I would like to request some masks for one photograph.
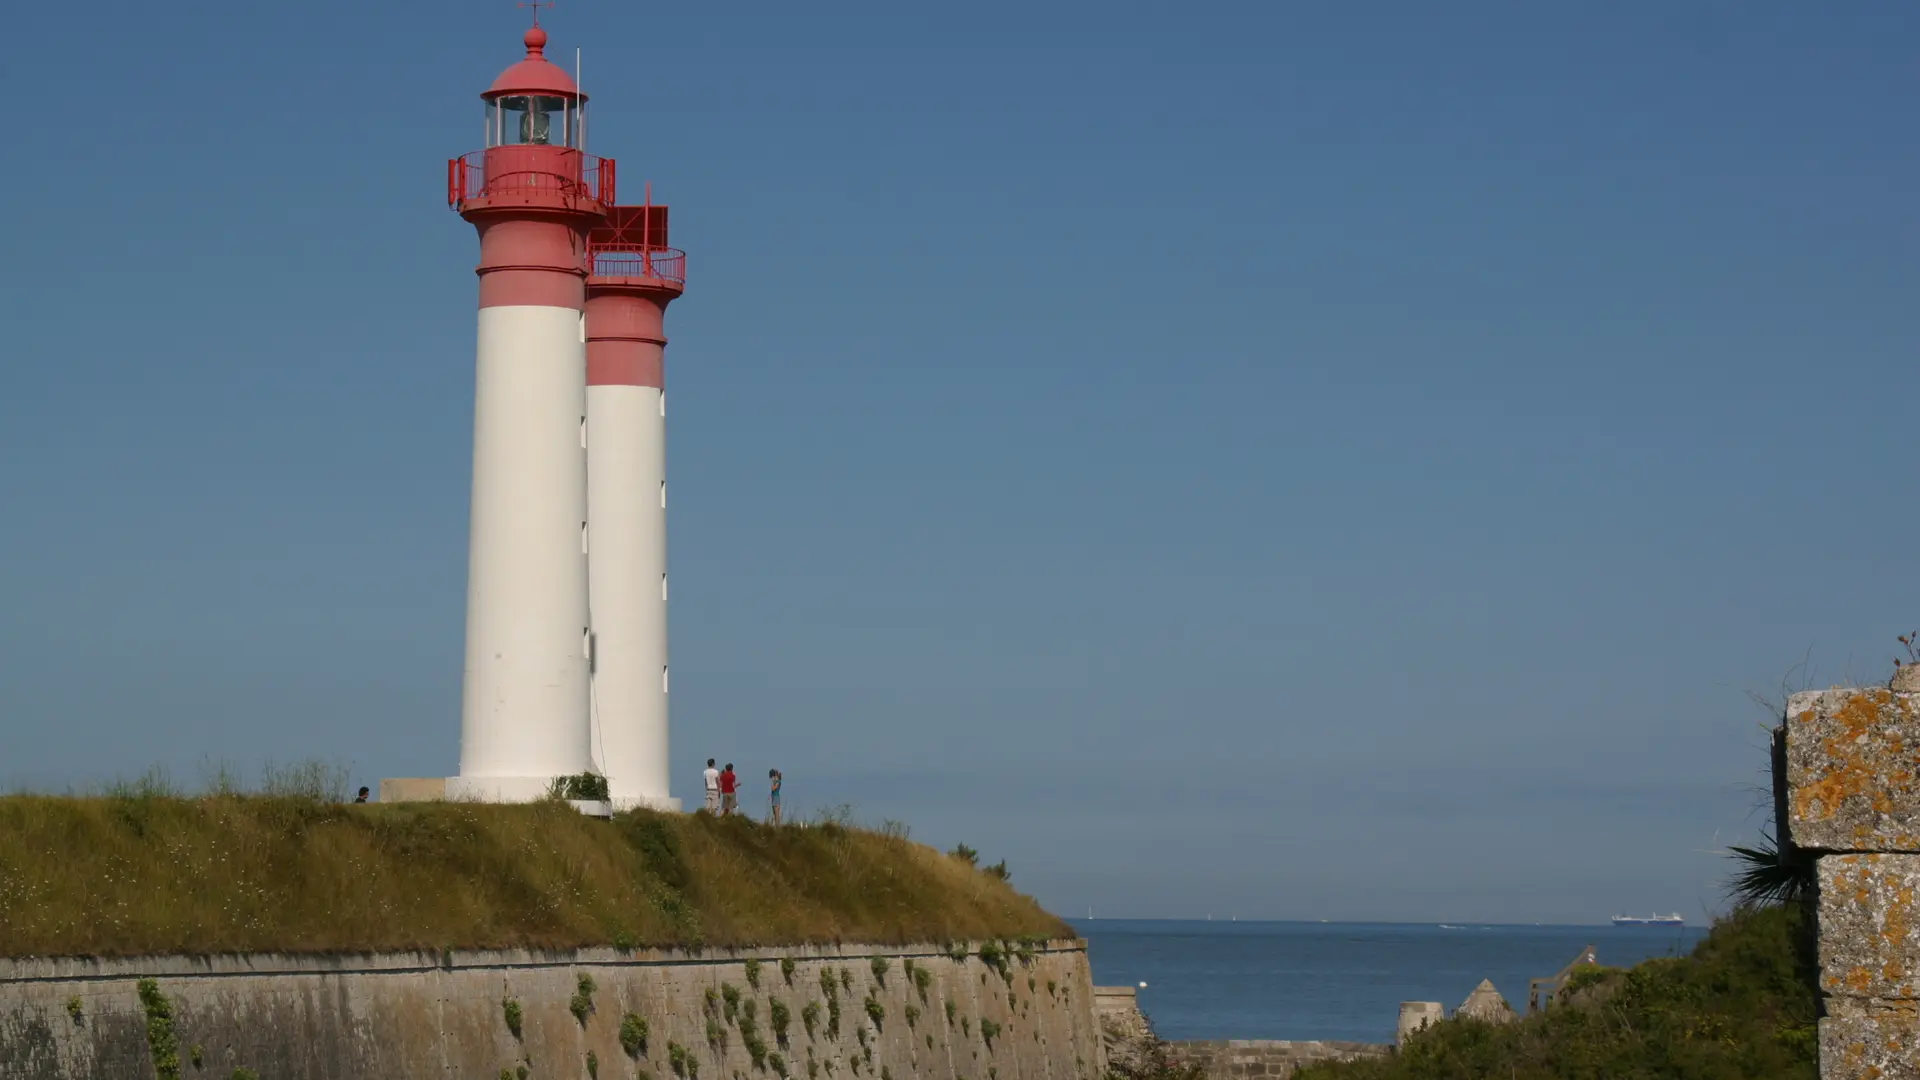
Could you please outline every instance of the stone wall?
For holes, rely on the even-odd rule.
[[[155,1007],[169,1014],[182,1080],[225,1080],[244,1068],[267,1080],[330,1080],[527,1077],[532,1080],[822,1078],[980,1080],[1098,1080],[1104,1066],[1084,943],[1063,940],[990,966],[973,953],[957,961],[943,947],[770,949],[702,954],[589,950],[557,955],[516,952],[461,952],[342,957],[258,956],[124,960],[0,960],[0,1080],[152,1080],[158,1076],[149,1029],[168,1039]],[[629,1015],[646,1022],[645,1046],[624,1047],[621,1028]],[[142,978],[158,992],[141,999]],[[775,1031],[784,1007],[785,1037]]]
[[[1356,1042],[1234,1040],[1209,1042],[1197,1041],[1169,1043],[1173,1060],[1202,1065],[1211,1080],[1237,1080],[1241,1078],[1271,1078],[1277,1080],[1290,1076],[1299,1068],[1310,1063],[1386,1056],[1391,1052],[1388,1046]]]
[[[1796,694],[1790,698],[1775,760],[1785,779],[1776,785],[1783,843],[1787,850],[1816,858],[1819,983],[1824,1011],[1819,1023],[1821,1076],[1827,1080],[1920,1080],[1920,680],[1910,668],[1889,688],[1842,689]]]

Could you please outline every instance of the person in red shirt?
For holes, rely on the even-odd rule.
[[[737,810],[737,779],[732,762],[728,763],[720,774],[721,816],[730,816]]]

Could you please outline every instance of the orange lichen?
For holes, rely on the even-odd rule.
[[[1802,778],[1791,791],[1795,819],[1822,820],[1833,817],[1849,799],[1865,799],[1875,814],[1888,815],[1898,806],[1914,803],[1915,774],[1909,763],[1899,760],[1905,751],[1905,741],[1896,736],[1889,738],[1891,725],[1912,715],[1914,704],[1880,688],[1849,692],[1830,718],[1837,730],[1819,743],[1826,770]],[[1873,829],[1864,825],[1853,829],[1855,842],[1868,840]],[[1809,709],[1794,718],[1802,723],[1814,719],[1818,710]],[[1896,802],[1895,793],[1907,796]]]

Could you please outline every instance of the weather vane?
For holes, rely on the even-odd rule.
[[[533,26],[539,27],[539,12],[541,8],[552,8],[558,0],[533,0],[529,2],[525,0],[515,3],[518,8],[533,8]]]

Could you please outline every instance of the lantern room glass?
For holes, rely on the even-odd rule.
[[[577,148],[581,145],[582,106],[572,98],[550,95],[522,95],[505,95],[487,102],[487,146],[547,145]]]

